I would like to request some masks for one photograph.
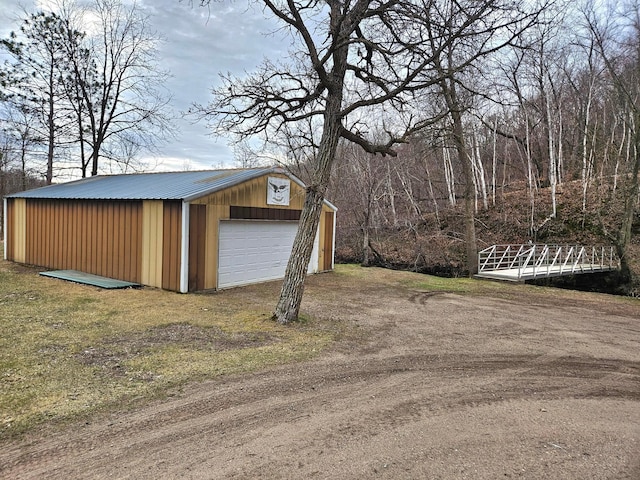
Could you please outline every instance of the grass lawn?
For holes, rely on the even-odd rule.
[[[183,295],[151,288],[116,290],[105,290],[39,276],[36,270],[0,260],[0,319],[2,330],[0,340],[0,436],[5,438],[22,433],[46,422],[59,422],[104,410],[126,408],[143,400],[165,395],[189,382],[225,374],[253,371],[270,366],[312,357],[328,345],[340,332],[338,327],[317,322],[312,318],[285,328],[270,320],[280,284],[274,283],[216,293]]]

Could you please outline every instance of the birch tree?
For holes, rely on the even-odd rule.
[[[438,87],[450,122],[450,140],[455,149],[458,163],[463,167],[464,192],[466,264],[469,274],[473,275],[477,270],[477,245],[475,227],[476,196],[479,181],[483,188],[483,199],[486,203],[486,190],[484,186],[484,172],[474,160],[473,142],[466,131],[465,116],[472,105],[477,91],[471,73],[482,73],[482,62],[511,44],[525,31],[537,22],[538,11],[526,13],[513,4],[492,1],[480,2],[470,0],[443,2],[443,8],[438,9],[439,21],[428,21],[428,40],[431,50],[438,53],[434,57],[434,67],[439,75]],[[457,29],[462,29],[465,35],[455,34]],[[481,174],[481,179],[476,173]]]
[[[588,30],[609,76],[612,92],[619,108],[620,118],[628,132],[630,152],[629,160],[626,164],[621,186],[624,202],[624,211],[615,240],[616,249],[621,262],[621,272],[624,280],[631,282],[632,274],[627,253],[627,246],[631,240],[633,223],[637,214],[640,190],[640,15],[640,3],[635,0],[619,5],[611,5],[605,16],[602,16],[602,10],[591,7],[585,10],[585,18]]]

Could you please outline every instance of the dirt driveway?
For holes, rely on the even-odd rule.
[[[112,415],[46,435],[36,435],[2,446],[0,453],[0,478],[101,478],[160,479],[186,478],[451,479],[640,479],[640,303],[621,302],[606,296],[572,292],[558,293],[532,288],[530,293],[494,298],[425,291],[388,283],[386,273],[374,270],[360,285],[328,275],[310,278],[303,310],[331,321],[347,322],[357,334],[350,335],[315,360],[245,376],[229,377],[192,386],[177,395],[133,412]]]

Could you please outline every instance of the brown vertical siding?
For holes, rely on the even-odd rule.
[[[331,270],[332,266],[333,250],[333,234],[334,216],[334,212],[324,212],[324,230],[322,250],[323,252],[323,264],[319,266],[321,270],[328,271],[326,270]]]
[[[104,232],[104,240],[103,247],[105,250],[106,255],[104,257],[106,261],[105,266],[105,275],[109,277],[113,277],[114,271],[114,264],[115,260],[113,254],[115,231],[114,221],[115,213],[114,211],[116,206],[114,204],[114,208],[110,208],[106,210],[107,227]]]
[[[94,202],[90,206],[88,213],[89,219],[90,230],[93,234],[90,239],[90,243],[87,247],[89,252],[83,253],[84,258],[92,265],[96,266],[100,265],[100,258],[99,251],[100,239],[102,235],[102,218],[98,213],[98,204]],[[76,231],[74,240],[76,244],[76,252],[80,252],[82,248],[82,240],[79,227],[80,223],[76,215],[75,219],[76,223]]]
[[[13,205],[14,215],[13,213],[14,229],[13,235],[14,243],[13,252],[15,261],[21,262],[25,262],[27,238],[26,235],[26,224],[27,218],[26,201],[23,199],[16,199]]]
[[[132,249],[130,258],[127,266],[129,275],[134,277],[137,273],[140,279],[141,275],[141,264],[142,254],[141,256],[142,240],[142,209],[141,205],[137,210],[129,209],[129,234],[131,238],[131,245],[140,245],[140,248]],[[132,224],[140,227],[138,228],[131,228]]]
[[[7,236],[6,234],[7,244],[4,246],[6,254],[6,258],[9,260],[14,260],[14,248],[15,242],[14,238],[15,222],[14,208],[15,204],[15,199],[9,198],[6,203],[7,211],[5,212],[6,218]]]
[[[188,291],[195,291],[203,290],[205,287],[206,261],[206,231],[207,209],[206,205],[190,205],[189,224],[189,282]]]
[[[181,242],[181,233],[182,227],[181,223],[182,211],[182,203],[178,201],[165,201],[163,211],[163,258],[162,262],[163,266],[162,288],[168,290],[179,291],[180,285]]]
[[[107,227],[109,223],[108,215],[103,213],[98,220],[100,224],[99,233],[97,240],[100,245],[106,245],[108,242],[108,237],[107,233],[108,229]],[[107,271],[108,267],[108,256],[103,254],[98,257],[97,263],[102,271]]]
[[[205,254],[206,258],[205,279],[205,289],[217,288],[219,232],[219,221],[230,218],[230,205],[207,205],[207,220],[206,243],[207,246]]]
[[[129,237],[133,237],[133,232],[127,231],[129,230],[128,225],[130,225],[131,217],[130,210],[126,208],[121,203],[119,206],[118,222],[116,224],[117,228],[116,230],[117,244],[123,244],[125,241],[125,236]],[[129,268],[130,262],[127,262],[125,256],[120,255],[115,257],[117,260],[115,267],[118,271],[127,274],[131,273]]]
[[[72,241],[74,237],[74,232],[73,223],[74,217],[71,212],[72,208],[70,203],[66,202],[63,207],[64,213],[64,218],[68,219],[63,226],[64,238],[67,240],[62,242],[62,247],[63,269],[72,269],[71,265],[73,265],[73,255],[75,258],[75,253],[72,247]]]
[[[141,252],[142,278],[141,283],[160,288],[162,287],[162,259],[163,247],[162,243],[163,237],[163,201],[159,200],[143,201],[143,226],[141,234],[141,240],[142,248]]]
[[[27,199],[26,246],[26,263],[57,269],[74,269],[89,273],[140,283],[141,271],[141,250],[142,202],[113,201],[86,201]]]

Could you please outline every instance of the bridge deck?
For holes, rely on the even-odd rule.
[[[583,265],[572,271],[560,266],[555,266],[548,268],[527,267],[520,269],[515,268],[511,269],[497,270],[480,272],[474,276],[480,278],[518,282],[540,278],[548,278],[560,276],[600,272],[616,270],[616,268],[607,266],[593,265]]]
[[[475,277],[519,282],[538,278],[542,278],[610,271],[619,269],[619,261],[612,247],[595,247],[551,245],[532,245],[495,245],[479,252],[478,257],[478,272]]]

